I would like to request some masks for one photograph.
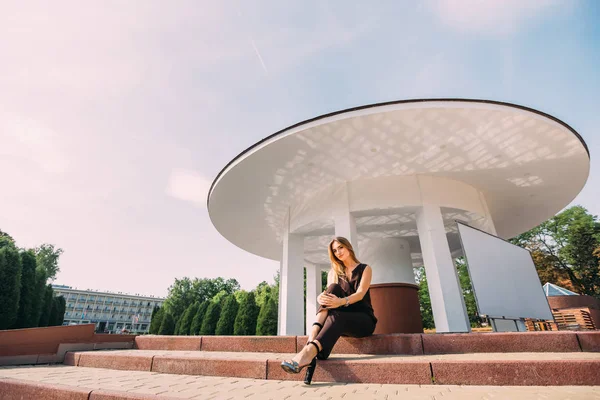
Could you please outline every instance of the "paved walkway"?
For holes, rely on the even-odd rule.
[[[377,360],[381,362],[405,360],[426,362],[437,361],[500,361],[509,360],[516,361],[539,360],[600,360],[600,353],[592,352],[559,352],[555,353],[545,352],[519,352],[517,353],[480,353],[458,354],[421,355],[417,356],[389,354],[391,355],[351,354],[332,354],[329,360]],[[82,354],[126,356],[146,357],[157,356],[174,356],[180,358],[193,358],[239,360],[279,360],[290,359],[295,353],[242,352],[210,351],[149,350],[135,350],[111,350],[88,352],[79,352]]]
[[[295,399],[392,400],[396,399],[411,400],[444,400],[509,399],[582,400],[595,399],[600,400],[600,386],[517,387],[477,386],[409,385],[314,383],[310,387],[297,382],[181,375],[160,374],[153,372],[127,371],[54,365],[39,366],[0,367],[0,379],[4,378],[31,381],[44,384],[63,385],[92,390],[111,390],[142,395],[159,400],[170,399],[203,399],[207,400],[244,399],[277,399]]]

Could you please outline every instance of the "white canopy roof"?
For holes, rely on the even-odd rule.
[[[489,101],[457,99],[412,100],[370,105],[337,112],[302,122],[280,131],[259,142],[236,157],[215,178],[208,195],[208,209],[211,220],[218,231],[234,244],[254,254],[276,260],[281,258],[281,232],[287,211],[292,204],[311,201],[311,196],[333,184],[386,176],[430,175],[462,182],[483,192],[499,237],[509,238],[535,227],[569,204],[584,186],[589,173],[590,161],[586,145],[578,133],[565,123],[547,114],[517,105]],[[311,243],[310,232],[302,232],[310,239],[305,243]],[[357,216],[357,228],[360,232],[360,216]]]

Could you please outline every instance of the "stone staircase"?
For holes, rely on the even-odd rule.
[[[414,385],[431,385],[546,386],[587,386],[600,385],[600,331],[587,332],[544,332],[445,334],[405,334],[377,335],[364,339],[343,338],[337,343],[329,360],[319,361],[313,381],[318,384],[331,383],[342,383]],[[128,371],[132,374],[152,374],[150,379],[162,380],[178,376],[188,380],[197,377],[222,377],[250,379],[254,382],[290,381],[303,379],[303,374],[293,375],[284,373],[279,365],[282,359],[288,358],[306,343],[307,338],[302,336],[273,337],[205,336],[150,336],[135,336],[134,349],[71,351],[65,353],[63,371],[89,371],[87,379],[69,383],[77,388],[88,387],[88,399],[105,397],[93,397],[94,389],[84,385],[101,371]],[[39,386],[52,381],[52,371],[35,382],[14,379],[16,375],[3,375],[0,369],[0,399],[21,399],[27,391],[36,390],[45,393]],[[154,394],[149,397],[129,397],[123,392],[106,399],[155,398]],[[38,395],[32,398],[55,398]],[[59,390],[75,390],[72,386]]]
[[[411,334],[377,335],[363,339],[343,338],[337,343],[329,360],[319,362],[313,381],[391,384],[512,385],[600,385],[600,332],[528,332],[527,333]],[[302,380],[303,374],[294,375],[283,372],[279,365],[282,360],[297,352],[308,339],[302,336],[275,337],[197,336],[140,336],[135,338],[135,350],[68,352],[63,363],[73,366],[156,372],[166,374],[204,375],[276,380]]]

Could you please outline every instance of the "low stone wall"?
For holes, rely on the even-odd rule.
[[[83,324],[85,325],[61,326],[8,330],[0,331],[0,365],[40,364],[53,363],[62,363],[66,352],[99,349],[131,349],[135,339],[135,335],[118,335],[98,334],[94,333],[95,324]]]

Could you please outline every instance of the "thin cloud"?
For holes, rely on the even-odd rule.
[[[171,172],[166,189],[166,193],[170,196],[178,199],[192,203],[197,206],[204,206],[206,201],[207,194],[210,187],[210,183],[207,179],[193,171],[175,168]]]
[[[558,5],[568,5],[568,3],[557,0],[538,0],[534,1],[512,0],[433,0],[428,3],[429,8],[437,17],[443,23],[451,28],[461,32],[494,35],[511,35],[517,32],[528,20],[539,17],[541,13]]]

